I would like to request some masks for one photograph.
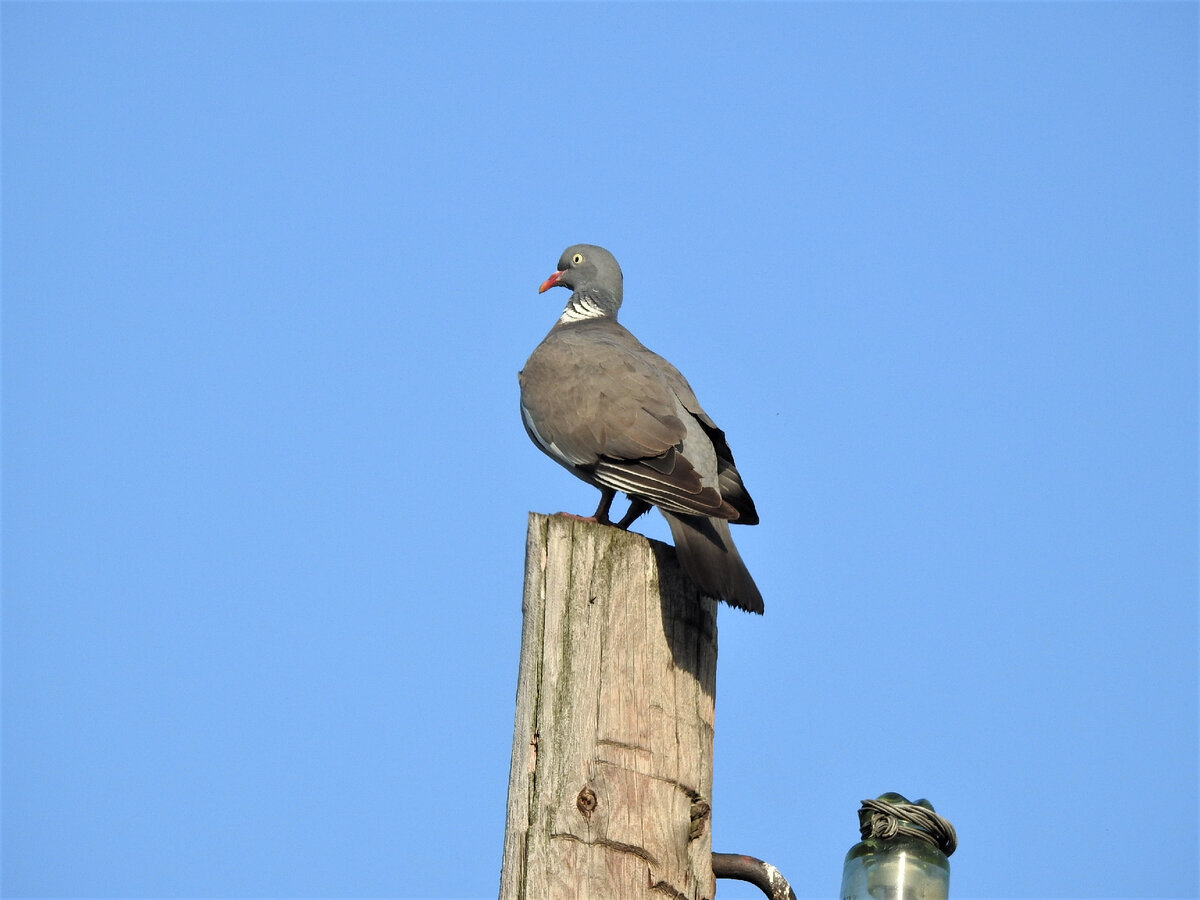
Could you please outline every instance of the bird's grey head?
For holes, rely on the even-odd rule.
[[[623,280],[619,265],[610,252],[596,245],[577,244],[567,248],[560,257],[556,271],[542,283],[538,292],[543,292],[552,287],[561,286],[571,289],[573,293],[560,321],[566,322],[608,315],[615,316],[622,300]]]

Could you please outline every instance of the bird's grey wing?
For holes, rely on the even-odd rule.
[[[670,361],[639,344],[647,359],[651,360],[675,393],[684,409],[700,423],[712,444],[716,455],[718,487],[723,499],[738,511],[738,516],[733,521],[738,524],[755,525],[759,523],[759,518],[753,501],[742,481],[724,433],[703,409],[686,379]]]
[[[520,376],[522,415],[531,437],[543,450],[593,483],[618,490],[678,513],[730,518],[738,514],[713,486],[705,485],[702,475],[681,450],[688,429],[681,417],[687,414],[654,364],[617,342],[578,329],[553,331],[531,356]]]

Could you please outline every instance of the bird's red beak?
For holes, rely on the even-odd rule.
[[[539,294],[557,285],[564,272],[562,271],[556,271],[545,280],[539,287]]]

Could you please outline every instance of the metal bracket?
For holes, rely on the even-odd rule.
[[[771,900],[796,900],[796,896],[789,884],[777,868],[762,860],[748,856],[736,854],[712,853],[713,874],[717,878],[734,879],[748,882],[758,887]]]

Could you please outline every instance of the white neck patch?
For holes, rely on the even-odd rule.
[[[558,321],[562,323],[576,322],[605,316],[609,313],[587,296],[572,299],[565,308]]]

